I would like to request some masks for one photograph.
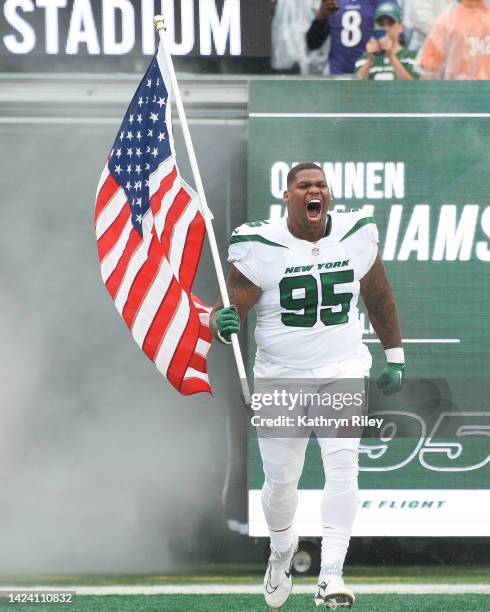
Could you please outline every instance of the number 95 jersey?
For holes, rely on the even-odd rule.
[[[233,231],[230,242],[228,261],[253,283],[262,289],[261,297],[255,306],[257,317],[255,336],[257,347],[257,358],[294,369],[310,369],[349,358],[361,347],[362,329],[357,306],[361,280],[371,267],[377,255],[378,232],[373,218],[358,210],[342,211],[330,211],[331,227],[329,235],[314,243],[294,237],[288,230],[286,217],[276,221],[254,222],[242,225]]]

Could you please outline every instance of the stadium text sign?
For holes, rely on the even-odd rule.
[[[374,215],[376,202],[380,200],[387,201],[389,209],[386,233],[382,241],[384,245],[382,254],[385,261],[398,260],[403,262],[413,257],[419,261],[468,261],[473,258],[483,261],[490,261],[490,207],[464,203],[460,205],[443,203],[436,208],[426,203],[418,203],[412,206],[390,203],[405,200],[405,178],[407,173],[404,162],[397,161],[381,162],[346,162],[316,161],[324,169],[335,203],[334,208],[357,207],[362,208]],[[270,194],[273,199],[281,200],[286,186],[287,173],[297,162],[276,161],[271,165]],[[272,218],[284,215],[285,208],[283,204],[271,203],[268,215]],[[476,239],[479,233],[484,240]]]
[[[268,51],[265,40],[260,40],[261,28],[253,35],[253,24],[254,10],[258,7],[259,1],[245,2],[238,0],[4,0],[1,26],[3,53],[19,55],[50,55],[71,56],[80,54],[109,56],[133,54],[152,55],[155,51],[155,35],[152,16],[160,12],[164,15],[172,54],[177,55],[215,56],[266,55]]]

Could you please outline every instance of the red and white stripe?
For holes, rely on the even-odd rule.
[[[143,237],[131,224],[131,208],[123,189],[105,166],[97,189],[95,219],[95,226],[102,277],[119,313],[123,318],[137,343],[160,371],[178,391],[185,395],[211,390],[208,377],[206,356],[211,344],[209,324],[210,309],[191,293],[192,286],[200,257],[205,231],[204,221],[198,206],[197,195],[181,178],[176,167],[174,158],[163,161],[150,177],[150,208],[143,219]]]

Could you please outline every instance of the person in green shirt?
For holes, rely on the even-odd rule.
[[[374,33],[367,43],[366,52],[358,60],[355,67],[357,75],[362,79],[369,80],[412,80],[420,78],[415,68],[416,52],[405,49],[400,42],[400,36],[403,31],[402,13],[400,7],[394,2],[385,2],[377,6],[374,15]]]

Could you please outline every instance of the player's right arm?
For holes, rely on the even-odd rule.
[[[227,344],[231,343],[231,334],[240,332],[240,322],[245,319],[249,311],[259,300],[262,292],[261,288],[256,285],[238,270],[235,266],[231,265],[226,281],[227,290],[232,307],[224,309],[221,297],[217,302],[213,308],[210,318],[210,325],[211,331],[214,337],[221,342]]]

